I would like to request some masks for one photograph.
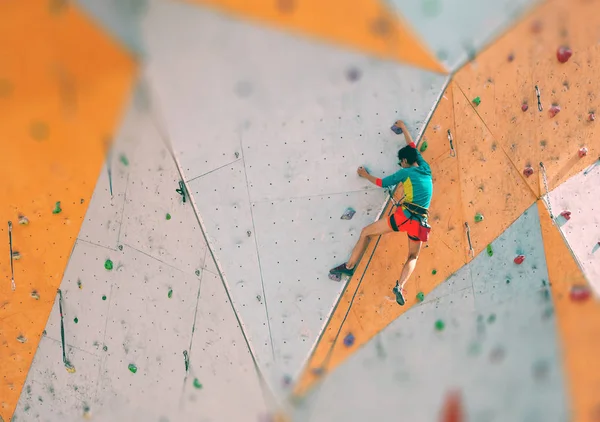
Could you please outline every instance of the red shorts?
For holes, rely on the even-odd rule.
[[[425,227],[417,220],[406,217],[402,209],[400,208],[388,218],[388,223],[391,229],[396,232],[406,232],[410,240],[427,242],[429,237],[430,227]]]

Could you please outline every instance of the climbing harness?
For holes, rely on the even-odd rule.
[[[474,258],[474,250],[472,244],[470,233],[470,228],[468,222],[465,222],[466,232],[467,237],[469,245],[469,251],[472,257]]]
[[[538,109],[540,112],[543,111],[543,107],[541,103],[541,96],[540,91],[538,86],[536,84],[535,89],[537,98],[538,108]]]
[[[61,340],[62,346],[63,362],[66,368],[69,373],[75,373],[75,367],[71,364],[67,358],[66,353],[65,342],[64,323],[63,310],[62,306],[63,302],[62,291],[58,288],[59,300],[59,308],[61,323]]]
[[[546,198],[544,201],[546,204],[548,208],[550,215],[551,219],[555,219],[553,214],[550,200],[548,184],[547,179],[546,170],[543,164],[543,162],[540,162],[540,165],[542,172],[543,181],[546,193],[546,195],[545,193]]]
[[[449,143],[450,145],[450,156],[455,158],[456,154],[453,144],[453,138],[450,129],[447,130],[447,131]]]
[[[179,181],[179,189],[176,189],[176,192],[182,196],[183,202],[184,203],[186,203],[186,200],[187,192],[184,184],[183,181]]]
[[[16,290],[16,286],[14,278],[14,272],[13,257],[14,259],[12,244],[12,222],[8,220],[9,245],[10,252],[11,274],[11,288],[14,292]]]

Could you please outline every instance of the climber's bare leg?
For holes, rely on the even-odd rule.
[[[408,241],[408,256],[398,281],[400,288],[403,288],[405,284],[408,280],[412,274],[416,266],[417,260],[421,249],[422,243],[421,241],[416,241],[409,238]]]
[[[360,259],[366,248],[369,239],[376,236],[392,232],[393,231],[389,224],[388,218],[383,218],[363,228],[359,238],[353,250],[349,259],[345,265],[350,269],[354,268],[354,267]]]

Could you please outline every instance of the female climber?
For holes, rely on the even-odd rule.
[[[398,304],[402,306],[405,302],[403,293],[405,284],[414,270],[423,242],[427,242],[429,238],[430,227],[427,222],[428,218],[428,210],[431,202],[433,187],[431,169],[418,150],[409,133],[404,122],[398,120],[396,124],[404,134],[407,145],[398,151],[398,158],[401,169],[395,173],[382,179],[374,177],[362,166],[358,168],[357,172],[359,176],[368,180],[377,186],[385,188],[389,186],[401,184],[404,194],[396,210],[389,216],[364,227],[348,261],[330,270],[330,274],[340,277],[344,275],[352,276],[356,266],[366,247],[369,238],[393,232],[406,232],[408,237],[408,256],[396,285],[393,289]]]

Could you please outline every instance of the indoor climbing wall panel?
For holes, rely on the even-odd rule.
[[[292,0],[258,0],[250,2],[237,0],[185,0],[200,7],[210,7],[221,12],[251,21],[257,25],[271,27],[290,32],[298,36],[309,38],[333,45],[341,49],[349,49],[361,51],[366,55],[395,59],[421,68],[439,72],[445,72],[444,68],[416,34],[409,24],[397,18],[385,2],[378,0],[357,0],[352,3],[352,7],[342,0],[333,0],[326,2],[315,0],[296,1]]]
[[[60,286],[62,294],[62,322],[58,299],[48,298],[54,305],[20,399],[16,415],[24,419],[73,420],[87,415],[99,420],[148,419],[171,420],[182,412],[215,419],[225,413],[219,408],[205,406],[209,402],[218,402],[226,389],[237,405],[229,410],[233,416],[241,413],[259,415],[268,412],[258,375],[247,345],[189,199],[184,203],[176,190],[180,178],[175,162],[156,125],[152,102],[148,102],[146,84],[140,83],[125,116],[124,123],[117,134],[110,161],[105,164]],[[60,326],[64,327],[65,356],[76,371],[69,373],[61,359],[63,339]],[[112,179],[113,197],[109,194]]]
[[[598,258],[600,254],[600,219],[597,211],[600,207],[600,201],[597,197],[597,190],[600,180],[600,169],[594,165],[585,171],[571,178],[550,193],[550,203],[557,223],[588,281],[595,292],[596,297],[600,297],[600,262]]]
[[[64,2],[31,1],[26,3],[10,1],[0,4],[0,50],[3,58],[0,73],[0,138],[2,142],[0,201],[3,205],[0,209],[0,235],[2,239],[0,266],[0,369],[0,417],[9,420],[15,407],[67,263],[101,168],[114,129],[119,124],[124,102],[129,95],[136,67],[131,58],[75,8]],[[7,221],[12,221],[11,243]],[[14,267],[14,290],[11,282],[13,278],[11,263]]]
[[[435,53],[437,58],[449,69],[454,71],[470,57],[482,50],[502,32],[513,25],[519,18],[542,0],[507,0],[474,2],[467,0],[425,0],[417,2],[401,0],[385,0],[400,16],[410,24],[429,48]]]
[[[455,82],[470,100],[480,99],[480,103],[473,106],[516,167],[522,174],[536,196],[545,194],[544,175],[539,163],[543,161],[549,189],[553,189],[594,162],[600,153],[600,142],[597,135],[596,111],[599,105],[597,94],[600,86],[593,74],[600,52],[594,41],[600,36],[600,17],[594,12],[598,6],[597,1],[575,1],[551,0],[542,4],[512,29],[508,31],[471,63],[462,68],[455,77]],[[558,52],[563,45],[570,48],[572,56],[564,62],[559,61]],[[579,149],[586,147],[587,155],[580,158]],[[529,166],[532,175],[525,175]]]
[[[317,338],[343,285],[327,279],[328,270],[346,259],[361,228],[375,220],[385,200],[385,192],[356,176],[356,168],[364,164],[377,176],[387,176],[397,169],[396,153],[405,141],[389,129],[398,118],[405,119],[416,140],[446,81],[441,75],[344,52],[281,32],[230,19],[198,7],[174,3],[160,3],[151,8],[146,20],[149,29],[145,36],[150,59],[150,79],[165,117],[165,131],[169,134],[203,224],[260,367],[276,392],[288,377],[295,377]],[[340,219],[348,206],[357,211],[351,221]],[[172,36],[182,40],[175,50],[168,41]],[[161,26],[160,22],[177,22],[177,26]]]
[[[141,34],[141,26],[147,9],[150,5],[148,0],[77,0],[74,2],[100,26],[112,37],[117,40],[126,48],[134,54],[143,56],[145,51]]]
[[[399,420],[438,421],[442,406],[448,393],[457,390],[461,393],[465,419],[473,422],[511,420],[546,421],[558,422],[567,420],[569,405],[566,400],[558,336],[549,285],[537,205],[533,205],[506,230],[492,245],[494,252],[492,257],[483,252],[426,296],[423,302],[414,306],[393,322],[331,373],[298,404],[294,419],[298,421],[362,420],[395,421]],[[519,266],[512,260],[519,249],[526,253],[526,260]]]
[[[600,413],[600,403],[597,391],[600,380],[600,366],[597,359],[597,351],[600,346],[600,338],[596,335],[600,330],[600,303],[591,293],[591,288],[576,258],[568,246],[561,231],[551,219],[544,203],[540,200],[538,206],[540,213],[545,252],[547,261],[550,286],[555,307],[558,334],[561,341],[561,353],[563,357],[563,368],[566,385],[565,389],[571,412],[571,420],[589,422],[597,420]]]

